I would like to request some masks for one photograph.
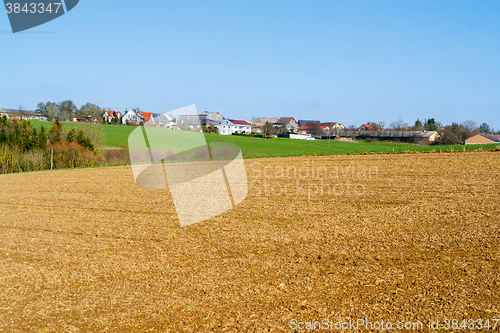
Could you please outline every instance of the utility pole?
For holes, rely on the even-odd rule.
[[[53,148],[51,148],[51,171],[53,168]]]

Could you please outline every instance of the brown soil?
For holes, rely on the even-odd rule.
[[[41,172],[0,176],[0,332],[204,332],[266,332],[291,331],[290,320],[319,321],[328,318],[334,322],[366,318],[371,321],[397,322],[454,319],[496,319],[500,314],[500,152],[495,152],[427,154],[301,157],[245,160],[251,188],[247,199],[235,208],[215,218],[183,228],[179,228],[172,202],[166,191],[136,188],[130,167],[118,167]],[[312,170],[335,170],[334,165],[340,168],[340,177],[312,174]],[[297,177],[279,173],[286,166],[302,171]],[[339,196],[342,185],[345,191],[349,183],[352,191]],[[323,193],[319,190],[323,180]]]

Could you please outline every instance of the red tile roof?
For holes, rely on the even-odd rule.
[[[252,125],[247,122],[248,121],[237,120],[230,120],[233,124],[238,125],[246,125],[250,126]]]
[[[296,128],[299,130],[305,130],[312,129],[312,127],[310,126],[303,126]],[[324,129],[328,127],[329,126],[319,126],[320,129]]]
[[[144,116],[145,120],[145,121],[149,121],[153,113],[149,112],[142,112],[140,113]]]
[[[483,134],[483,136],[484,136],[495,142],[500,142],[500,137],[499,135]]]

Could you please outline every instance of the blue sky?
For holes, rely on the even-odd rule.
[[[221,111],[225,117],[250,120],[253,116],[292,116],[298,119],[314,119],[358,125],[370,121],[391,123],[401,117],[410,125],[417,118],[435,118],[443,123],[460,122],[470,119],[480,123],[485,121],[499,130],[500,124],[500,1],[424,1],[259,1],[164,1],[106,1],[82,0],[72,11],[53,21],[25,32],[11,34],[7,14],[0,15],[0,74],[0,107],[16,108],[19,104],[33,110],[38,102],[71,99],[79,106],[87,102],[99,103],[101,107],[121,110],[138,107],[145,111],[164,112],[195,103],[199,111]]]

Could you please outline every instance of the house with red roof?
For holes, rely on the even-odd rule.
[[[122,116],[121,112],[112,110],[106,110],[102,116],[104,120],[106,123],[110,123],[115,119],[119,122],[122,117]]]
[[[369,124],[363,124],[356,130],[361,131],[366,131],[371,129],[373,127]]]
[[[227,119],[225,120],[219,124],[215,125],[217,128],[220,135],[231,135],[234,133],[239,133],[250,134],[252,130],[252,125],[246,121],[242,120],[237,120]]]
[[[319,129],[321,132],[325,132],[329,130],[331,128],[325,124],[318,123],[318,125],[316,125],[302,126],[297,128],[297,132],[300,134],[308,134]]]

